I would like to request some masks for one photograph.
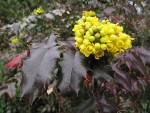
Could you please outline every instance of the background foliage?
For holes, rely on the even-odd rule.
[[[1,85],[0,89],[3,89],[6,84],[14,80],[8,79],[15,76],[17,69],[8,69],[4,66],[8,61],[17,55],[30,47],[32,43],[42,42],[45,38],[50,36],[51,33],[54,33],[60,40],[68,40],[68,37],[72,37],[73,33],[71,30],[76,21],[80,18],[83,10],[92,10],[96,11],[97,15],[100,19],[109,19],[116,23],[117,22],[125,28],[125,32],[135,38],[134,45],[139,46],[150,47],[150,23],[149,25],[150,13],[149,11],[150,7],[150,0],[90,0],[86,1],[74,0],[27,0],[24,1],[20,0],[0,0],[0,25],[1,26],[0,31],[0,86]],[[26,111],[26,113],[39,113],[54,112],[58,113],[60,112],[69,113],[73,111],[80,110],[79,113],[84,111],[85,113],[90,112],[101,112],[100,110],[95,108],[96,102],[91,98],[90,88],[94,89],[92,85],[88,87],[84,86],[77,98],[76,95],[69,97],[62,97],[57,90],[49,96],[45,95],[42,96],[33,103],[32,108],[24,102],[20,100],[20,87],[17,88],[17,92],[14,98],[10,99],[7,95],[2,95],[0,101],[0,113],[13,113],[22,112]],[[126,93],[122,92],[112,99],[109,99],[117,102],[115,103],[120,103],[119,107],[120,106],[127,109],[123,109],[118,113],[134,113],[132,112],[139,113],[148,113],[150,109],[149,91],[149,83],[145,90],[146,92],[142,91],[134,96],[132,93]],[[43,6],[45,13],[38,16],[34,16],[33,10],[39,6]],[[102,86],[97,87],[101,87],[101,91],[95,92],[93,98],[101,98],[100,102],[104,103],[105,98],[98,97],[100,92],[105,91]],[[9,41],[14,37],[19,37],[19,43],[13,44]],[[105,105],[106,109],[112,110],[113,107]],[[123,70],[129,71],[123,65]],[[124,88],[129,90],[129,88],[121,84]],[[108,64],[103,59],[104,65]],[[125,84],[127,80],[131,78],[125,78]],[[83,106],[79,109],[77,105]],[[138,83],[142,82],[140,78]],[[145,69],[149,69],[148,65]],[[132,73],[136,75],[137,73],[134,72]],[[98,85],[101,85],[100,80]],[[135,77],[134,80],[138,80]],[[140,86],[144,88],[146,86]],[[134,103],[130,103],[134,101]]]

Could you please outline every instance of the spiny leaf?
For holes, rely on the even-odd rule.
[[[63,54],[63,58],[62,59],[59,63],[61,67],[62,73],[63,78],[61,84],[60,82],[59,88],[62,94],[65,95],[70,92],[73,91],[75,91],[77,94],[78,92],[79,91],[82,84],[82,79],[85,78],[86,73],[87,69],[84,62],[85,58],[85,56],[78,51],[77,52],[72,44],[72,46],[68,46],[68,48],[69,50],[64,52]]]
[[[56,67],[56,64],[60,56],[59,46],[55,46],[56,44],[56,37],[53,35],[51,35],[50,38],[42,43],[31,48],[31,52],[30,58],[24,61],[24,64],[22,68],[23,72],[23,77],[21,87],[22,91],[21,98],[30,103],[30,104],[40,95],[45,91],[48,86],[48,85],[52,84],[53,80],[54,71]]]
[[[150,55],[148,50],[143,48],[144,47],[135,47],[137,48],[133,48],[128,50],[123,54],[118,56],[118,59],[125,63],[127,67],[131,70],[138,72],[144,76],[144,75],[148,75],[148,74],[145,68],[145,65],[150,63]]]
[[[109,82],[110,81],[112,80],[111,74],[110,76],[107,72],[107,69],[105,72],[102,68],[98,67],[96,68],[94,68],[93,73],[93,78],[98,79],[96,80],[101,79],[102,79]]]
[[[102,60],[96,61],[94,58],[91,69],[93,74],[92,79],[93,77],[93,83],[96,85],[94,86],[96,89],[97,84],[98,86],[102,84],[101,83],[105,82],[109,82],[113,79],[112,76],[113,71],[112,70],[109,66],[108,68],[106,64],[107,64],[107,63],[105,59],[100,59]]]
[[[115,81],[118,83],[124,88],[128,91],[131,91],[131,79],[128,73],[123,71],[122,70],[118,68],[117,64],[114,64],[116,65],[112,65],[114,66],[112,67],[115,72],[114,76],[115,74]]]
[[[145,65],[143,66],[150,65],[150,50],[147,49],[143,47],[137,47],[136,50],[137,54],[143,63]]]
[[[83,77],[84,79],[87,71],[87,66],[85,64],[85,56],[78,51],[75,53],[75,55],[74,62],[71,74],[72,74],[71,79],[71,84],[70,85],[73,90],[77,93],[79,92],[77,91],[79,91],[82,84]]]
[[[140,60],[136,54],[129,50],[128,50],[125,56],[124,57],[125,62],[128,67],[130,70],[134,70],[141,73],[143,75],[147,75],[145,68],[143,64]]]
[[[59,61],[59,65],[61,66],[62,75],[63,77],[61,82],[59,86],[58,87],[60,90],[62,94],[62,95],[66,95],[67,93],[71,92],[70,86],[70,82],[72,74],[71,75],[73,64],[74,59],[74,55],[73,51],[69,51],[71,50],[67,51],[66,51],[62,53],[63,55],[63,57],[61,61]]]

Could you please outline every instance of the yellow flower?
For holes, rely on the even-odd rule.
[[[95,50],[93,45],[91,44],[86,47],[86,52],[90,54],[92,54],[94,51]]]
[[[20,40],[16,37],[15,37],[11,39],[11,43],[14,44],[18,43],[19,41]]]
[[[98,25],[99,23],[99,21],[97,17],[90,17],[90,23],[93,25]]]
[[[116,24],[112,23],[108,20],[102,20],[100,23],[99,20],[96,16],[95,12],[91,11],[83,11],[83,13],[82,18],[78,20],[72,31],[74,32],[75,36],[75,44],[78,49],[79,47],[80,52],[84,54],[87,58],[88,57],[91,55],[92,55],[98,60],[106,53],[111,53],[109,54],[115,55],[123,53],[126,50],[132,47],[132,40],[135,40],[128,35],[124,33],[123,32],[123,27]]]
[[[82,17],[83,16],[89,16],[93,17],[97,15],[96,14],[94,11],[83,11]]]
[[[123,41],[118,39],[116,42],[116,47],[121,48],[124,46],[124,42]]]
[[[34,9],[33,14],[34,12],[34,15],[38,16],[37,15],[45,13],[44,12],[44,10],[42,6],[38,7],[40,8]]]
[[[112,51],[114,46],[113,43],[109,42],[105,43],[107,44],[107,51],[110,52]]]
[[[94,59],[98,59],[96,60],[100,59],[100,57],[104,56],[104,51],[102,50],[97,50],[99,51],[95,51],[94,57],[96,58]]]

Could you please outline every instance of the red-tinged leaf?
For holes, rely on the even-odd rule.
[[[91,83],[92,82],[92,78],[90,77],[88,73],[86,73],[86,76],[84,77],[86,77],[84,81],[84,84],[87,85]]]
[[[8,68],[19,67],[17,66],[21,65],[22,61],[23,58],[27,57],[27,51],[24,52],[11,60],[11,61],[6,64],[6,65]]]
[[[113,7],[108,7],[110,8],[106,8],[104,11],[105,14],[109,16],[114,12],[117,10]]]
[[[84,79],[87,71],[87,69],[84,62],[85,58],[85,56],[78,51],[75,51],[74,46],[72,46],[72,48],[71,46],[67,52],[66,50],[63,54],[63,57],[61,61],[59,63],[60,67],[61,65],[62,74],[63,78],[58,88],[59,88],[62,94],[62,95],[66,95],[74,90],[77,94],[80,89],[83,81],[83,77]]]
[[[116,113],[117,111],[117,107],[116,107],[114,102],[110,101],[108,98],[107,99],[105,95],[103,95],[102,98],[101,97],[98,101],[99,103],[98,104],[100,105],[101,111],[103,113]]]
[[[117,23],[119,22],[119,18],[112,16],[111,19],[112,22]]]
[[[59,46],[55,46],[56,44],[56,36],[52,35],[45,41],[44,42],[32,47],[30,51],[30,58],[29,58],[25,60],[22,68],[23,72],[23,77],[21,85],[21,90],[22,90],[21,94],[21,98],[30,103],[30,104],[40,95],[44,92],[46,91],[48,86],[53,83],[54,70],[56,69],[56,65],[58,60],[60,57],[60,53]]]

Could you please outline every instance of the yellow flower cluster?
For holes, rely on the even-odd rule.
[[[18,43],[19,41],[20,40],[16,37],[14,37],[11,39],[11,43],[14,44]]]
[[[86,12],[83,12],[82,18],[78,20],[76,25],[74,26],[73,30],[75,34],[75,38],[76,42],[75,44],[78,49],[87,57],[92,54],[97,60],[99,59],[106,54],[109,54],[107,53],[114,55],[122,53],[126,50],[132,47],[132,40],[135,40],[128,35],[124,33],[123,32],[123,27],[116,24],[112,23],[108,20],[103,20],[100,22],[98,18],[95,16],[95,12],[89,11],[90,12],[84,11]]]
[[[34,15],[38,16],[37,15],[45,13],[44,12],[44,10],[42,6],[38,7],[40,8],[34,9],[33,14],[34,12]]]
[[[94,16],[92,17],[96,16],[96,13],[92,11],[83,11],[82,16],[92,16],[90,17]]]

